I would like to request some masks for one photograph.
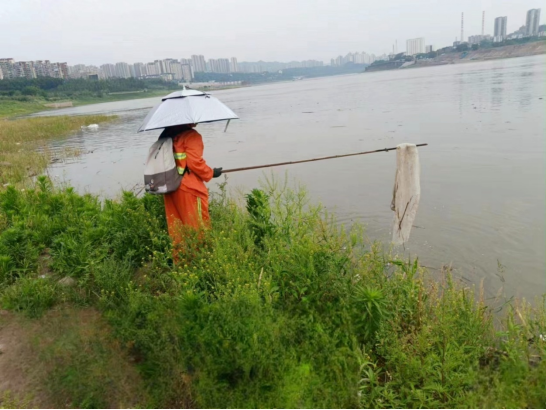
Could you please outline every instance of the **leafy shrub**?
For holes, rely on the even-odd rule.
[[[162,198],[124,193],[120,200],[101,203],[93,196],[76,194],[72,189],[56,190],[43,178],[34,189],[23,192],[11,188],[0,193],[0,274],[3,281],[0,296],[1,306],[36,316],[60,301],[75,300],[61,294],[55,281],[38,277],[46,254],[51,258],[48,275],[55,280],[65,275],[77,278],[78,288],[72,294],[97,307],[108,320],[117,339],[133,357],[147,385],[152,407],[439,407],[544,407],[545,353],[546,315],[543,305],[535,310],[516,307],[497,332],[489,308],[476,300],[471,290],[455,286],[449,277],[440,283],[429,280],[417,261],[403,261],[384,253],[378,244],[366,248],[360,227],[342,228],[319,206],[310,205],[304,190],[294,190],[273,180],[246,196],[246,210],[222,193],[210,203],[212,230],[185,233],[184,247],[173,266],[171,244],[167,233]],[[77,406],[103,406],[100,384],[79,385],[78,372],[69,367],[70,384]],[[83,360],[77,368],[93,369],[93,360]]]
[[[4,289],[0,297],[0,304],[6,309],[23,312],[30,317],[39,317],[47,310],[53,306],[58,300],[57,289],[55,284],[46,279],[38,278],[39,279],[26,277],[20,279],[14,284],[9,287]]]

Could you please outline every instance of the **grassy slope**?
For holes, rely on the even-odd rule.
[[[34,101],[23,101],[0,99],[0,121],[4,118],[6,118],[24,115],[36,112],[48,110],[49,109],[43,105],[47,102],[38,100]]]
[[[140,200],[127,192],[119,202],[108,201],[102,206],[94,196],[80,196],[72,190],[56,191],[41,177],[36,189],[23,192],[11,188],[0,195],[0,306],[36,319],[68,306],[88,306],[101,312],[120,346],[137,363],[146,391],[138,406],[171,407],[430,407],[545,408],[546,342],[538,335],[546,333],[545,309],[514,305],[496,330],[487,307],[476,300],[469,289],[458,288],[448,278],[442,283],[431,282],[417,263],[406,263],[362,242],[362,233],[357,226],[349,232],[336,228],[319,207],[310,206],[304,193],[271,184],[265,187],[268,194],[253,192],[247,212],[222,195],[211,202],[212,229],[199,236],[188,231],[178,266],[173,268],[161,198],[146,196]],[[44,373],[48,386],[74,406],[94,406],[106,404],[111,382],[119,372],[111,366],[85,367],[95,363],[108,363],[107,344],[95,349],[76,349],[58,364],[50,359]],[[62,288],[57,281],[67,275],[77,280],[74,288]],[[61,334],[57,346],[66,345]]]

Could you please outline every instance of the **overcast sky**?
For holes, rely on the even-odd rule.
[[[328,61],[333,57],[355,51],[379,54],[392,52],[392,44],[398,40],[398,51],[405,51],[405,41],[410,38],[424,37],[426,43],[441,47],[451,44],[460,34],[461,11],[465,14],[465,36],[481,33],[482,10],[486,11],[485,32],[492,35],[495,16],[508,16],[508,34],[525,24],[526,11],[531,8],[539,8],[546,3],[542,0],[373,0],[79,0],[0,0],[0,58],[13,58],[17,60],[40,60],[65,61],[72,65],[80,63],[97,65],[105,63],[149,61],[166,58],[186,58],[194,54],[202,54],[207,58],[237,57],[239,61],[284,61],[310,59]]]

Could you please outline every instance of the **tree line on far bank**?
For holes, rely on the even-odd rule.
[[[150,79],[144,80],[133,78],[120,78],[99,80],[85,79],[62,79],[47,77],[33,78],[35,79],[18,78],[0,81],[0,98],[9,99],[16,99],[23,100],[36,97],[52,100],[64,98],[75,98],[96,97],[101,98],[109,93],[118,92],[166,89],[174,88],[174,84],[163,81],[159,79]]]
[[[348,63],[340,66],[324,66],[312,67],[290,68],[272,71],[267,71],[252,73],[195,73],[195,77],[194,81],[199,82],[207,82],[211,81],[226,82],[240,81],[244,84],[248,84],[269,82],[282,81],[289,81],[299,77],[310,78],[363,72],[367,64],[360,64]]]
[[[35,79],[20,78],[0,80],[0,99],[27,100],[38,98],[52,101],[69,98],[102,98],[110,93],[152,90],[171,90],[179,88],[178,81],[166,81],[157,78],[151,79],[124,78],[102,79],[62,79],[47,77],[40,77]],[[331,66],[300,68],[294,68],[270,72],[248,73],[195,73],[194,82],[239,82],[243,84],[253,84],[280,81],[287,81],[300,77],[309,78],[363,72],[366,65],[360,64],[346,64],[342,66]]]

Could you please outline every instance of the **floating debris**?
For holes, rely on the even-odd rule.
[[[99,125],[97,124],[91,124],[87,126],[81,126],[81,129],[84,130],[97,130],[99,129]]]

